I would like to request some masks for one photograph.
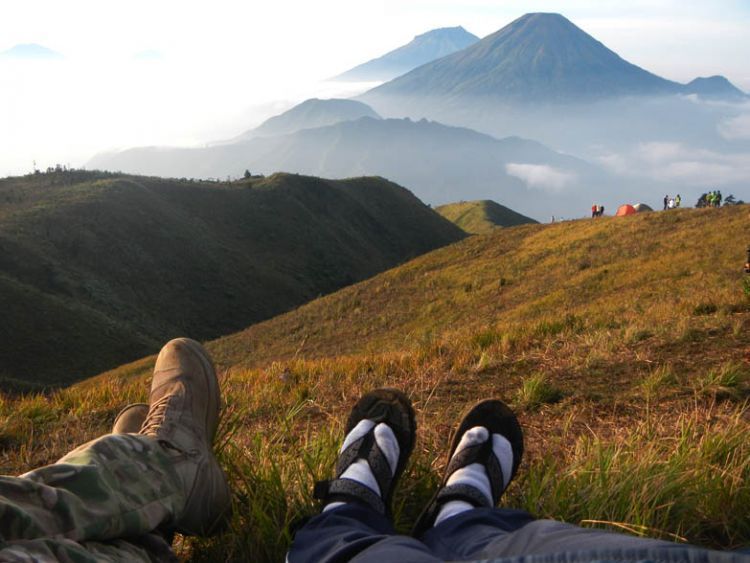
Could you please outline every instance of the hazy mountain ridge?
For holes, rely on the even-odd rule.
[[[278,115],[268,119],[256,128],[242,134],[237,140],[259,136],[272,136],[289,134],[304,129],[323,127],[345,121],[355,120],[365,116],[380,120],[380,117],[371,107],[361,102],[347,99],[314,99],[309,99]]]
[[[5,313],[2,334],[5,344],[0,351],[0,380],[33,383],[67,383],[156,350],[165,339],[187,333],[202,339],[218,336],[272,316],[318,296],[367,277],[428,250],[459,240],[465,235],[402,188],[379,178],[366,178],[336,181],[283,174],[231,184],[192,182],[75,171],[0,180],[0,306]]]
[[[429,100],[458,101],[469,104],[472,98],[527,104],[573,104],[614,97],[681,94],[708,94],[715,96],[744,94],[724,77],[699,78],[685,85],[660,77],[625,60],[560,14],[531,13],[523,16],[464,50],[432,62],[371,90],[360,97],[364,102],[374,103],[387,97],[406,98],[417,96]]]
[[[388,80],[405,73],[424,64],[463,49],[477,42],[479,38],[468,32],[462,26],[456,27],[440,28],[418,35],[409,43],[389,52],[382,56],[359,65],[333,78],[340,81],[377,81]]]
[[[532,13],[525,15],[466,49],[425,65],[374,89],[360,97],[365,102],[388,96],[419,96],[430,98],[451,100],[459,97],[476,97],[526,103],[545,102],[577,102],[604,97],[651,94],[670,94],[679,92],[681,87],[678,83],[666,80],[629,63],[559,14]]]
[[[34,60],[55,60],[65,58],[62,54],[44,46],[31,43],[33,44],[19,44],[14,46],[7,50],[0,52],[0,58]]]
[[[280,170],[337,178],[363,175],[380,175],[406,186],[426,203],[439,204],[455,201],[457,197],[468,199],[493,199],[529,215],[543,217],[549,213],[559,215],[561,206],[566,205],[564,213],[572,213],[571,194],[583,193],[588,202],[590,188],[599,184],[600,169],[576,158],[558,153],[536,142],[518,138],[499,139],[464,128],[446,126],[438,122],[365,118],[324,127],[302,130],[290,135],[252,139],[234,144],[200,149],[133,149],[112,155],[101,155],[88,163],[91,167],[165,176],[183,175],[199,177],[241,175],[244,169],[267,173]],[[529,174],[537,174],[538,183],[531,187],[519,178]],[[569,189],[567,196],[557,192],[562,185]],[[550,187],[544,183],[550,176],[556,184]]]

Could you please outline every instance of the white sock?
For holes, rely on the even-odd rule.
[[[448,479],[446,486],[459,484],[472,486],[482,493],[491,505],[493,502],[490,482],[484,466],[478,463],[474,463],[455,471]],[[498,434],[492,434],[493,453],[498,460],[502,469],[504,481],[503,486],[507,487],[511,474],[513,461],[512,446],[506,438]],[[483,427],[473,427],[463,435],[455,452],[454,456],[465,448],[486,442],[489,438],[489,431]],[[441,508],[435,521],[435,525],[453,516],[474,508],[469,502],[457,501],[447,501]]]
[[[366,434],[374,427],[374,436],[377,444],[386,457],[391,470],[391,475],[395,474],[400,453],[398,442],[391,428],[384,423],[377,424],[369,419],[363,419],[347,434],[341,448],[340,453],[344,451],[351,444]],[[363,459],[359,459],[348,467],[340,477],[356,481],[374,491],[378,496],[382,496],[378,483],[367,461]],[[324,507],[323,512],[336,508],[346,503],[337,501],[329,503]]]

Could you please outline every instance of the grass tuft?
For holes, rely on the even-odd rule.
[[[534,410],[545,404],[555,403],[563,397],[562,391],[557,387],[548,382],[548,377],[543,373],[539,372],[531,375],[523,379],[521,386],[518,390],[516,396],[516,404],[520,407],[530,410]]]

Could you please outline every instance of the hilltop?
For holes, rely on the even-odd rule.
[[[477,42],[479,38],[468,32],[462,26],[435,29],[416,36],[412,41],[379,57],[366,62],[351,69],[333,78],[339,81],[382,81],[392,79],[424,64],[461,50]]]
[[[187,332],[202,340],[226,334],[299,305],[318,296],[363,279],[427,251],[462,238],[464,233],[425,206],[406,189],[377,177],[335,181],[285,174],[230,183],[175,180],[81,171],[60,171],[0,180],[0,307],[5,312],[0,335],[5,345],[0,348],[0,383],[19,386],[69,383],[157,350],[164,340]]]
[[[473,201],[448,204],[436,207],[435,211],[470,234],[486,234],[498,227],[504,227],[520,225],[530,223],[536,223],[536,221],[495,202],[490,200]]]
[[[226,406],[217,449],[234,482],[237,508],[231,530],[215,540],[182,542],[181,556],[198,560],[248,559],[273,562],[282,558],[290,539],[289,523],[315,509],[310,493],[313,481],[329,476],[348,409],[361,392],[383,384],[403,388],[417,407],[420,441],[404,483],[397,495],[396,518],[399,530],[407,530],[437,482],[453,423],[469,403],[493,395],[509,401],[518,411],[525,429],[527,451],[519,477],[506,495],[504,504],[586,526],[611,526],[617,530],[729,549],[750,545],[744,510],[750,498],[750,453],[747,399],[750,395],[750,282],[743,280],[744,249],[750,237],[747,205],[719,209],[685,210],[499,229],[442,248],[282,315],[207,344],[219,365]],[[53,394],[0,400],[0,466],[10,474],[55,459],[74,445],[105,432],[124,403],[146,399],[152,356]]]

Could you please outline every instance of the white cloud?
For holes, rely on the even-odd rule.
[[[721,122],[718,126],[719,133],[725,138],[729,140],[750,140],[750,113],[745,113],[732,118],[729,118]]]
[[[721,153],[674,142],[648,142],[639,144],[630,150],[620,153],[605,153],[597,159],[602,165],[618,175],[654,179],[696,186],[712,187],[750,183],[750,153]]]
[[[508,163],[506,166],[506,172],[510,175],[519,178],[530,187],[552,192],[557,192],[561,191],[575,181],[576,177],[574,173],[563,171],[547,165],[526,164],[516,163]]]

